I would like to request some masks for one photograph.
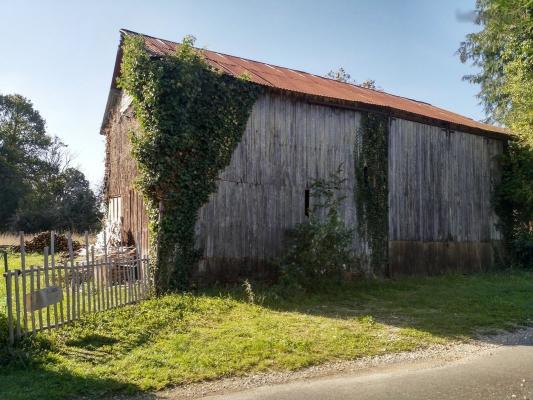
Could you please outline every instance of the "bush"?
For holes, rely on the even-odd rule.
[[[509,245],[513,260],[517,265],[526,268],[533,268],[533,231],[525,232],[523,231],[515,233],[514,237]]]
[[[533,267],[533,148],[523,141],[518,140],[509,144],[508,150],[501,159],[502,173],[502,179],[496,189],[495,198],[495,207],[501,223],[500,227],[504,235],[507,250],[512,264],[523,267]]]
[[[284,255],[280,261],[281,283],[286,286],[296,286],[305,290],[313,289],[328,283],[341,281],[344,271],[352,270],[356,265],[356,260],[352,251],[353,230],[347,227],[339,215],[339,206],[346,197],[339,194],[345,180],[340,178],[341,168],[339,167],[336,173],[332,174],[329,181],[317,180],[311,185],[310,197],[316,200],[316,204],[309,210],[309,219],[287,232],[287,246]]]

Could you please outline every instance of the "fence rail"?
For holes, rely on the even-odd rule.
[[[85,236],[85,252],[81,261],[73,255],[71,233],[68,234],[68,253],[64,259],[59,258],[54,249],[55,236],[53,231],[50,238],[50,246],[43,249],[43,265],[26,267],[26,257],[23,232],[20,236],[21,269],[8,269],[7,253],[4,253],[7,316],[9,340],[11,344],[26,334],[59,327],[78,319],[84,314],[101,311],[136,302],[146,298],[149,293],[148,258],[142,256],[138,245],[132,253],[126,253],[124,246],[109,252],[105,245],[102,254],[96,256],[94,246],[89,246],[87,232]]]

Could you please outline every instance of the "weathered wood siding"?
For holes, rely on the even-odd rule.
[[[143,253],[147,255],[148,247],[148,221],[141,195],[136,192],[133,187],[134,180],[137,175],[137,169],[135,161],[131,155],[131,145],[128,133],[138,128],[138,124],[128,103],[124,104],[124,97],[119,95],[117,103],[113,108],[113,112],[106,133],[106,174],[105,181],[107,198],[120,197],[121,201],[122,228],[124,241],[133,244],[138,232],[141,236],[141,245]]]
[[[260,97],[254,106],[241,142],[234,153],[230,164],[220,176],[217,190],[206,205],[201,208],[196,228],[198,248],[202,249],[203,258],[198,270],[206,275],[230,280],[244,274],[269,275],[271,271],[270,260],[280,255],[286,230],[305,220],[305,191],[313,179],[326,178],[342,163],[346,180],[344,192],[346,198],[341,213],[348,226],[357,226],[353,190],[355,184],[354,165],[354,142],[360,122],[360,114],[355,111],[311,104],[282,95],[267,94]],[[354,245],[357,251],[364,251],[364,245],[354,236]]]
[[[390,125],[389,148],[389,260],[392,274],[437,273],[453,270],[469,271],[487,269],[495,260],[494,249],[502,237],[496,228],[497,218],[491,205],[492,190],[499,177],[497,159],[503,150],[503,141],[461,132],[450,132],[438,127],[393,118]]]
[[[326,179],[342,163],[345,182],[343,193],[346,197],[341,213],[347,225],[354,228],[353,246],[358,255],[369,255],[368,245],[358,236],[355,198],[354,148],[360,125],[360,113],[352,110],[308,103],[305,99],[268,92],[259,98],[254,106],[241,142],[233,154],[230,165],[220,174],[216,191],[200,210],[196,227],[196,244],[202,255],[197,271],[206,279],[235,280],[243,276],[271,276],[273,272],[272,259],[280,256],[286,230],[305,220],[305,192],[314,178]],[[503,151],[503,141],[461,132],[449,132],[439,127],[393,118],[390,122],[388,163],[389,207],[389,270],[393,276],[405,274],[432,274],[455,270],[468,272],[482,270],[494,264],[501,236],[496,227],[497,219],[491,206],[492,191],[499,178],[497,158]],[[147,220],[141,197],[132,189],[137,170],[127,133],[138,128],[130,107],[125,108],[118,99],[107,132],[106,176],[108,197],[121,196],[124,237],[134,237],[138,231],[142,233],[144,251],[148,249]]]

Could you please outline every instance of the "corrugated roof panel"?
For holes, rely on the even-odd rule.
[[[365,88],[352,84],[339,82],[335,80],[303,72],[220,53],[207,50],[201,50],[206,60],[214,67],[228,74],[238,77],[245,73],[249,76],[250,80],[258,84],[299,93],[340,100],[390,108],[430,118],[491,132],[508,134],[507,130],[494,126],[481,123],[467,117],[425,103],[379,91]],[[171,55],[176,49],[177,43],[140,34],[125,30],[121,30],[126,34],[143,36],[147,50],[155,56]]]

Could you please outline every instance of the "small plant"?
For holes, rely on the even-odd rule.
[[[322,180],[314,181],[310,189],[310,195],[314,200],[314,204],[309,213],[309,219],[288,232],[287,237],[288,238],[286,251],[280,262],[281,278],[282,285],[289,286],[295,286],[307,290],[315,288],[329,282],[340,281],[344,272],[353,269],[356,263],[352,248],[353,235],[354,231],[346,226],[339,214],[339,208],[346,196],[339,194],[345,181],[341,176],[343,166],[339,166],[335,173],[331,174],[328,181]]]
[[[255,296],[251,283],[246,279],[243,283],[242,287],[243,286],[248,303],[253,304],[255,303]]]

